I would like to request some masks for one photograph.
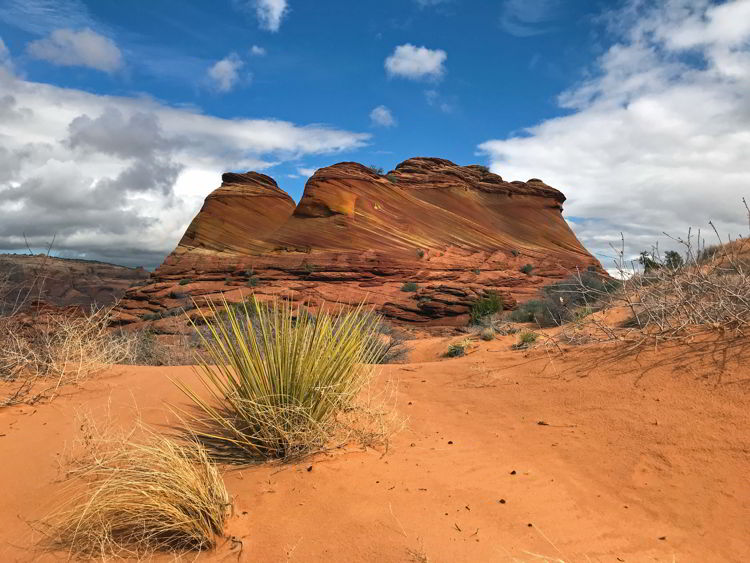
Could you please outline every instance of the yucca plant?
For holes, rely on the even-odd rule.
[[[321,311],[314,317],[303,307],[284,302],[262,304],[254,300],[233,307],[225,301],[220,309],[210,302],[201,329],[196,325],[205,353],[198,358],[198,374],[209,395],[203,396],[182,383],[177,383],[196,408],[182,413],[190,432],[207,445],[215,458],[227,462],[244,463],[273,458],[292,458],[323,447],[334,431],[338,415],[350,408],[356,395],[372,373],[372,366],[383,353],[383,342],[377,332],[379,317],[361,306],[351,310]]]

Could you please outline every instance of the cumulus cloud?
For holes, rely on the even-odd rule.
[[[222,92],[227,92],[231,90],[240,79],[239,71],[245,64],[236,53],[232,52],[226,57],[217,62],[208,69],[208,76],[212,81],[216,89]]]
[[[414,80],[427,79],[438,80],[445,74],[444,64],[447,58],[446,51],[439,49],[433,50],[423,46],[419,47],[408,43],[396,47],[394,51],[385,61],[385,69],[390,77],[401,77]]]
[[[289,8],[287,0],[255,0],[254,3],[257,17],[261,28],[265,29],[272,32],[277,32],[283,19],[288,12]]]
[[[560,5],[560,0],[505,0],[502,5],[500,20],[501,28],[508,33],[520,37],[534,36],[550,31],[548,24],[555,16]]]
[[[121,51],[112,40],[88,28],[77,31],[70,29],[56,29],[47,37],[33,41],[27,46],[27,53],[31,56],[57,65],[68,66],[83,66],[107,72],[112,72],[119,69],[123,64]]]
[[[663,249],[673,245],[661,232],[685,236],[688,226],[705,227],[712,219],[724,234],[748,234],[741,197],[750,195],[750,166],[750,1],[736,0],[717,5],[701,0],[678,0],[650,5],[633,0],[610,18],[619,39],[601,57],[591,78],[560,95],[560,103],[573,113],[532,126],[522,135],[483,143],[479,148],[490,156],[493,170],[509,178],[539,177],[567,193],[566,214],[585,246],[603,256],[611,255],[609,244],[618,241],[622,231],[632,255],[660,240]]]
[[[250,54],[254,56],[265,56],[266,54],[266,49],[262,47],[255,45],[253,45],[250,50]]]
[[[390,109],[383,105],[381,105],[374,108],[370,113],[370,118],[373,125],[384,127],[391,127],[396,126],[397,122]]]
[[[108,260],[125,264],[155,266],[171,251],[208,193],[219,185],[221,172],[228,170],[263,170],[285,161],[294,161],[302,157],[356,148],[366,143],[368,135],[316,125],[306,126],[266,119],[225,119],[202,114],[198,110],[171,107],[146,98],[104,96],[23,80],[0,68],[0,173],[0,251],[24,249],[24,232],[33,248],[40,248],[56,234],[56,249],[69,255]]]

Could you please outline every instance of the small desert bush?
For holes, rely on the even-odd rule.
[[[252,276],[247,280],[246,285],[249,287],[256,287],[258,286],[260,282],[259,278],[255,276]]]
[[[186,279],[182,279],[177,283],[181,286],[186,285],[192,283],[193,280],[188,278],[184,278]]]
[[[375,317],[376,329],[372,335],[380,339],[380,343],[373,343],[373,345],[378,351],[372,363],[381,364],[397,363],[407,359],[411,348],[406,343],[411,337],[407,332],[400,328],[394,327],[380,317]]]
[[[465,355],[470,345],[470,339],[466,339],[459,342],[450,344],[445,354],[446,357],[460,357]]]
[[[523,331],[520,335],[517,343],[513,347],[516,349],[521,349],[530,347],[538,338],[540,334],[530,331]]]
[[[128,352],[125,357],[120,363],[130,365],[161,366],[194,365],[195,344],[189,337],[182,335],[170,335],[160,336],[147,329],[136,331],[119,331],[112,334],[113,338],[121,339],[127,342],[127,347]]]
[[[377,336],[377,316],[361,307],[353,310],[323,311],[316,316],[287,302],[276,302],[262,307],[255,301],[252,313],[245,303],[240,311],[225,302],[221,313],[209,302],[210,316],[203,319],[205,328],[198,332],[204,352],[199,359],[198,374],[209,395],[205,398],[183,383],[177,383],[196,409],[182,411],[188,431],[208,446],[214,458],[229,462],[244,463],[274,458],[290,459],[318,450],[334,435],[338,416],[353,407],[358,392],[371,379],[372,365],[382,353],[382,340]]]
[[[203,550],[213,547],[222,532],[230,500],[218,470],[201,444],[194,440],[179,442],[149,432],[145,441],[135,441],[128,437],[109,438],[95,437],[89,446],[95,454],[84,460],[72,471],[69,487],[73,492],[66,504],[48,519],[48,543],[51,548],[68,550],[70,555],[105,559],[111,557],[146,557],[157,551]]]
[[[529,275],[531,274],[534,268],[532,264],[526,264],[520,268],[520,272],[525,273],[523,274]]]
[[[472,304],[470,311],[470,324],[478,324],[482,318],[503,311],[503,298],[492,291],[485,296],[479,299]]]
[[[511,311],[508,317],[511,321],[520,323],[535,322],[538,317],[543,314],[544,306],[540,300],[534,299],[525,302],[519,305],[515,310]]]
[[[401,291],[406,292],[416,292],[418,289],[418,285],[416,282],[410,281],[411,282],[406,282],[402,285],[401,290]]]
[[[481,330],[480,334],[480,338],[484,341],[490,341],[494,340],[496,335],[495,331],[491,328],[485,328]]]
[[[587,270],[574,275],[562,281],[544,287],[540,290],[539,297],[521,304],[518,308],[510,313],[509,318],[515,322],[532,322],[541,327],[547,327],[558,326],[569,322],[578,320],[596,311],[607,302],[610,296],[614,295],[621,285],[620,281],[604,276],[594,271]]]
[[[420,259],[424,257],[425,253],[426,252],[422,249],[420,248],[416,250],[417,257],[420,258]]]

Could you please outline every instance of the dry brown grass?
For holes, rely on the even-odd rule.
[[[670,268],[655,249],[649,259],[651,267],[628,276],[636,268],[624,260],[624,242],[618,252],[617,267],[625,281],[613,291],[602,291],[581,286],[575,290],[585,293],[588,301],[599,303],[602,313],[585,316],[564,327],[559,336],[559,340],[575,344],[596,341],[625,340],[637,345],[693,336],[701,332],[718,331],[725,333],[746,334],[750,329],[750,239],[742,238],[712,247],[709,259],[706,252],[695,248],[693,238],[689,233],[687,239],[675,239],[684,249],[684,265]],[[625,323],[613,324],[608,318],[607,313],[616,309],[626,311],[629,318]]]
[[[121,338],[109,330],[110,309],[97,309],[88,314],[45,314],[31,320],[16,316],[0,318],[0,380],[17,385],[9,395],[0,401],[0,407],[24,401],[33,402],[54,396],[62,386],[76,383],[99,372],[107,366],[125,361],[133,352],[133,340]]]
[[[89,430],[82,442],[86,455],[73,463],[64,492],[67,501],[45,522],[45,548],[56,550],[67,550],[71,557],[145,557],[158,551],[202,550],[212,548],[221,534],[230,503],[230,499],[218,470],[210,461],[204,448],[194,440],[177,442],[140,427],[138,440],[134,438],[135,432],[125,436],[109,433],[102,435]]]

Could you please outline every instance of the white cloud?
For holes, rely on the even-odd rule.
[[[444,113],[452,113],[455,109],[453,104],[448,102],[442,97],[438,91],[433,89],[425,90],[425,97],[427,102],[429,106],[434,107],[438,109]]]
[[[222,92],[228,92],[233,88],[240,78],[239,71],[245,64],[234,51],[226,57],[217,62],[208,69],[208,76],[211,78],[216,89]]]
[[[380,105],[373,109],[370,114],[370,118],[373,125],[384,127],[392,127],[397,125],[397,121],[392,114],[391,110],[384,105]]]
[[[560,4],[560,0],[505,0],[502,6],[500,20],[501,28],[508,33],[520,37],[527,37],[542,34],[549,31],[548,22],[556,17]]]
[[[262,47],[255,45],[253,45],[250,50],[250,54],[254,56],[265,56],[266,54],[266,49]]]
[[[54,30],[64,28],[76,29],[97,27],[86,6],[81,0],[4,0],[0,12],[0,20],[10,25],[35,35],[45,35]]]
[[[392,55],[388,56],[385,61],[385,67],[389,76],[397,76],[415,80],[422,79],[440,79],[445,72],[444,64],[447,58],[446,51],[439,49],[434,50],[423,47],[418,47],[408,43],[396,47]]]
[[[274,32],[278,31],[284,16],[288,13],[289,9],[287,0],[255,0],[255,6],[256,12],[261,28]]]
[[[318,170],[314,168],[298,168],[297,170],[299,175],[306,177],[311,177]]]
[[[156,265],[172,250],[207,194],[219,185],[221,172],[229,170],[265,170],[279,163],[313,155],[353,149],[366,143],[368,135],[318,125],[300,126],[289,122],[264,119],[225,119],[202,114],[195,109],[175,108],[147,98],[104,96],[23,80],[0,68],[0,250],[22,249],[24,232],[33,248],[40,248],[56,233],[56,249],[73,255],[133,264]]]
[[[55,64],[65,66],[83,66],[107,72],[112,72],[119,69],[123,64],[121,51],[112,40],[97,33],[89,28],[78,31],[67,29],[56,29],[47,37],[33,41],[27,46],[27,51],[30,56]]]
[[[565,208],[585,246],[603,256],[611,253],[607,247],[623,232],[631,255],[659,240],[663,248],[673,245],[661,232],[684,236],[689,226],[702,226],[709,243],[715,242],[706,229],[708,220],[713,220],[722,234],[748,234],[741,198],[750,195],[750,21],[748,0],[736,0],[717,5],[699,0],[678,0],[650,5],[632,0],[621,13],[610,14],[620,38],[600,59],[594,76],[559,96],[561,104],[575,111],[569,115],[545,121],[527,130],[522,136],[484,142],[479,148],[490,156],[493,170],[508,178],[540,177],[569,196]]]
[[[0,38],[0,68],[4,68],[12,71],[12,61],[10,53],[1,37]]]

